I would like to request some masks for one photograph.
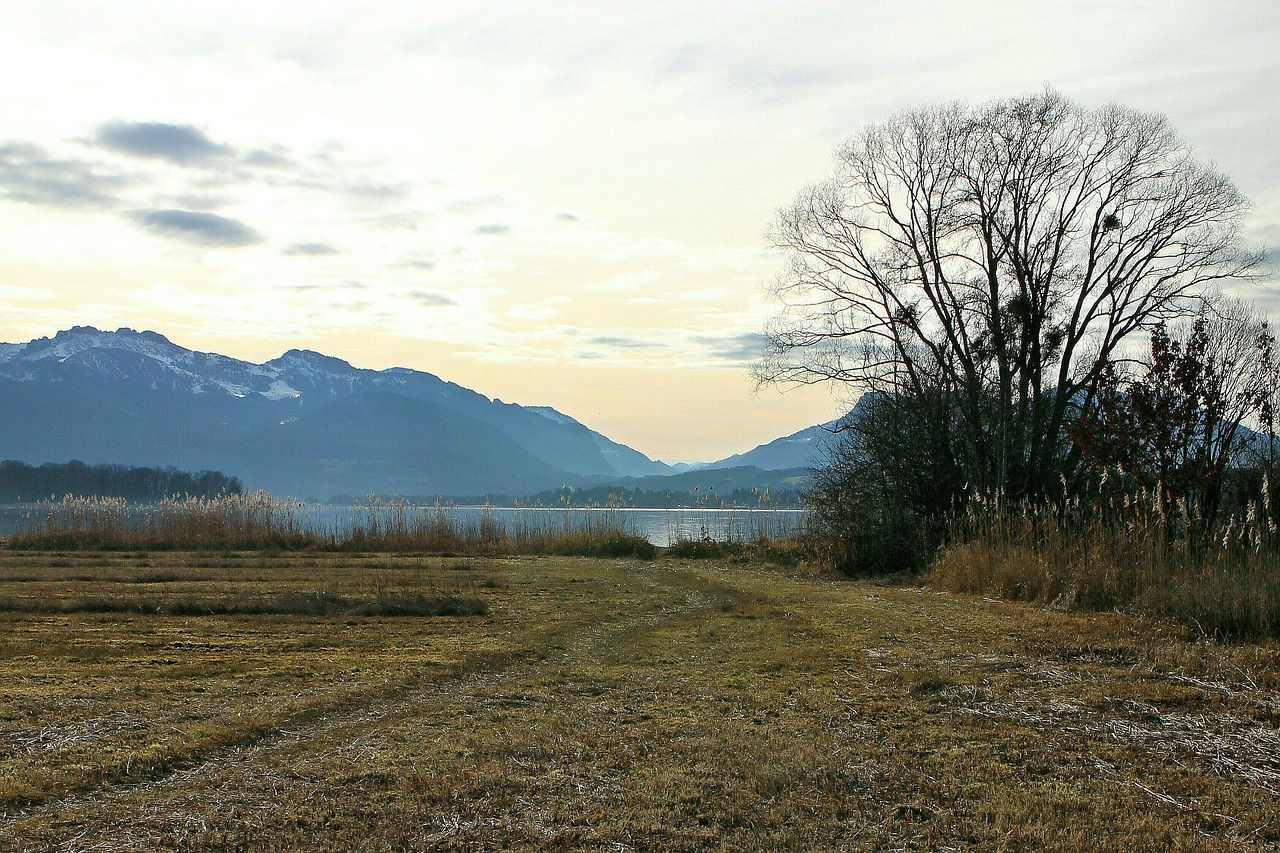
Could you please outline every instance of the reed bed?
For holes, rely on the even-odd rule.
[[[803,511],[780,512],[763,504],[757,509],[737,507],[676,509],[668,510],[666,516],[666,538],[673,546],[685,543],[718,543],[733,546],[742,546],[787,540],[803,533],[806,517]]]
[[[1071,498],[1056,502],[1005,506],[999,497],[974,500],[952,523],[948,539],[926,581],[946,590],[1036,602],[1063,609],[1118,610],[1175,619],[1202,635],[1223,638],[1280,638],[1280,538],[1264,485],[1262,497],[1248,507],[1243,517],[1233,516],[1209,531],[1200,526],[1197,508],[1180,501],[1167,502],[1154,492],[1101,496],[1091,501]]]
[[[762,501],[761,511],[744,508],[724,508],[718,511],[699,508],[690,511],[672,510],[667,513],[667,546],[664,550],[665,556],[688,559],[727,559],[747,562],[751,561],[791,566],[800,562],[803,550],[804,514],[799,512],[792,516],[765,508]]]
[[[156,504],[136,505],[122,499],[71,497],[45,502],[33,509],[25,529],[7,539],[6,547],[24,550],[292,550],[415,552],[466,555],[498,553],[652,557],[657,552],[653,545],[629,527],[623,513],[550,512],[535,519],[519,517],[505,525],[490,508],[466,516],[447,504],[421,506],[398,500],[371,499],[338,516],[330,509],[258,492],[253,494],[165,500]]]

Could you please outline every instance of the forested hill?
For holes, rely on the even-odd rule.
[[[64,463],[50,463],[34,466],[18,461],[9,460],[0,463],[0,503],[30,502],[51,498],[59,499],[65,495],[119,497],[141,503],[152,502],[173,496],[212,497],[222,494],[238,494],[244,490],[240,479],[216,471],[186,472],[173,467],[134,467],[107,464],[89,465],[79,461]]]

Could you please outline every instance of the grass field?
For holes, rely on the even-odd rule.
[[[1280,648],[1274,643],[1227,645],[1189,639],[1177,629],[1113,614],[1074,614],[902,586],[817,578],[798,570],[731,562],[548,557],[458,558],[342,554],[0,553],[0,850],[551,850],[1038,849],[1130,851],[1280,849]],[[380,603],[470,601],[469,608],[380,608]]]

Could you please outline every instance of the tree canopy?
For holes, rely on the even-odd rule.
[[[1195,159],[1162,117],[1114,105],[1087,109],[1052,91],[978,105],[953,104],[915,109],[864,130],[839,148],[831,177],[805,189],[778,217],[773,237],[791,263],[773,290],[783,307],[767,331],[767,353],[755,370],[759,381],[787,383],[837,382],[855,395],[880,391],[890,400],[925,400],[963,487],[1026,495],[1043,492],[1074,471],[1080,457],[1063,432],[1067,420],[1094,407],[1101,377],[1134,335],[1195,311],[1207,285],[1247,276],[1259,259],[1242,246],[1239,225],[1248,201],[1225,175]]]
[[[120,497],[139,503],[155,502],[167,497],[184,496],[201,498],[243,493],[243,484],[238,478],[216,471],[185,472],[172,467],[136,467],[107,464],[90,465],[77,460],[66,463],[50,463],[34,466],[15,460],[0,461],[0,502],[32,502],[66,496],[87,496]]]

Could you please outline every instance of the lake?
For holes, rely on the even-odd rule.
[[[805,511],[796,509],[698,508],[657,509],[632,508],[466,507],[438,509],[434,507],[413,507],[408,510],[411,514],[446,512],[463,524],[478,521],[487,512],[509,530],[520,528],[553,530],[599,526],[618,526],[643,536],[656,546],[664,547],[679,539],[748,541],[760,536],[781,537],[801,530],[805,520]],[[359,518],[369,519],[370,508],[308,504],[297,504],[290,509],[303,525],[329,530],[341,530]],[[45,513],[36,505],[0,506],[0,536],[13,534],[41,523]]]

